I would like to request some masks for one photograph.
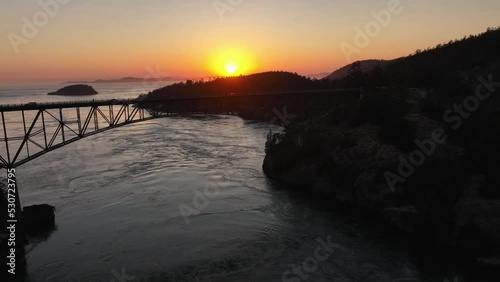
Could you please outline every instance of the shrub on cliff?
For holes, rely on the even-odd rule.
[[[408,152],[414,149],[415,147],[414,141],[416,137],[416,126],[415,122],[402,118],[390,122],[383,125],[379,132],[379,136],[382,142],[396,146],[404,152]]]
[[[404,118],[409,110],[409,105],[405,98],[407,95],[407,91],[392,89],[387,89],[383,90],[376,90],[365,95],[361,100],[359,104],[359,123],[368,123],[382,126],[379,133],[379,136],[382,142],[394,145],[404,151],[411,151],[414,147],[415,131],[416,127],[414,123]]]
[[[266,154],[270,153],[272,149],[282,141],[283,135],[282,133],[274,133],[270,130],[267,136],[267,139],[265,145],[265,152]]]
[[[400,120],[408,113],[409,107],[405,99],[405,95],[406,93],[394,90],[380,90],[368,93],[361,99],[359,112],[361,121],[373,124],[386,124]]]

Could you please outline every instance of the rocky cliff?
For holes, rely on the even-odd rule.
[[[329,113],[318,113],[303,120],[297,121],[282,134],[269,134],[266,146],[266,156],[262,167],[267,176],[328,201],[333,205],[349,206],[376,216],[382,220],[406,232],[416,234],[419,238],[452,248],[460,247],[462,251],[484,264],[495,265],[495,257],[500,255],[500,198],[482,195],[480,191],[489,181],[496,183],[492,174],[470,171],[466,149],[449,138],[451,134],[448,124],[430,118],[422,109],[427,99],[425,93],[417,90],[379,91],[367,93],[360,100],[340,105],[331,105],[338,109]]]

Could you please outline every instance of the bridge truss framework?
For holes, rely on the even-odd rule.
[[[0,168],[15,168],[42,155],[68,144],[104,131],[130,124],[160,117],[163,114],[140,107],[132,100],[112,100],[97,102],[83,102],[44,104],[36,104],[5,106],[0,107],[0,115],[2,127],[0,142],[5,145],[0,147]]]

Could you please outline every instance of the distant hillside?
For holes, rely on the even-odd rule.
[[[476,35],[465,36],[461,39],[454,40],[423,50],[416,50],[413,54],[390,61],[381,61],[373,60],[357,62],[339,69],[328,77],[332,82],[332,87],[362,87],[385,86],[396,86],[416,88],[430,88],[443,87],[444,83],[450,89],[460,88],[460,83],[464,83],[469,77],[477,75],[476,70],[498,72],[500,61],[500,28],[489,28],[486,32]],[[380,63],[380,68],[375,67]]]
[[[311,78],[316,79],[322,79],[330,75],[330,73],[328,72],[323,72],[325,73],[311,74],[305,76]]]
[[[470,35],[458,40],[451,40],[446,43],[437,45],[433,48],[428,48],[424,50],[416,50],[412,55],[395,60],[384,69],[389,83],[396,85],[404,85],[412,87],[438,87],[445,81],[458,82],[459,80],[464,81],[477,70],[498,72],[498,64],[500,60],[500,28],[489,28],[487,31],[478,35]]]
[[[367,72],[372,71],[378,64],[380,67],[384,67],[388,65],[391,61],[383,60],[366,60],[362,61],[359,61],[360,64],[363,72]],[[349,69],[351,69],[352,65],[353,64],[349,64],[335,71],[326,77],[326,78],[331,80],[344,78],[348,76]]]
[[[440,89],[440,96],[455,96],[470,90],[463,86],[468,82],[477,81],[477,75],[499,74],[500,64],[500,28],[490,29],[478,35],[472,35],[459,40],[452,40],[447,43],[423,50],[418,50],[411,55],[393,60],[370,60],[355,62],[334,72],[324,79],[319,80],[289,72],[277,71],[234,77],[228,77],[197,81],[192,80],[167,86],[149,93],[149,97],[195,96],[212,95],[225,95],[258,92],[309,90],[331,88],[359,87],[368,88],[391,87]]]
[[[262,92],[288,91],[317,89],[321,87],[318,82],[306,77],[294,73],[279,71],[268,72],[242,76],[217,78],[213,80],[206,81],[202,80],[197,81],[189,80],[164,87],[153,91],[148,94],[148,99],[154,99],[177,96],[196,96],[223,95]]]

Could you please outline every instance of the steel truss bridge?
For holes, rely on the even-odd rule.
[[[207,97],[192,97],[172,98],[160,100],[149,100],[131,99],[125,100],[85,101],[46,103],[31,103],[19,105],[0,105],[0,116],[2,128],[0,130],[0,169],[10,169],[15,168],[47,153],[84,138],[112,129],[134,123],[180,114],[206,113],[215,114],[238,114],[243,117],[251,119],[255,117],[264,118],[270,121],[280,117],[280,110],[284,107],[284,116],[288,106],[290,112],[307,111],[311,110],[306,106],[310,102],[320,104],[329,99],[339,102],[345,102],[343,97],[358,97],[360,92],[352,89],[348,90],[337,90],[310,91],[292,92],[264,93],[241,95],[227,95]],[[18,187],[16,182],[16,219],[21,217],[21,206]]]
[[[165,114],[146,109],[138,105],[136,100],[111,100],[107,101],[93,101],[46,103],[32,103],[21,105],[0,105],[0,115],[2,127],[0,142],[5,146],[0,146],[0,168],[15,168],[42,155],[83,138],[121,126],[164,116]]]
[[[166,117],[175,114],[198,113],[227,114],[237,114],[246,115],[251,119],[253,114],[259,112],[260,117],[268,115],[270,120],[280,112],[283,106],[291,106],[296,105],[295,110],[304,107],[305,102],[319,99],[323,101],[327,97],[351,96],[359,95],[359,91],[348,89],[332,90],[268,93],[263,93],[243,95],[228,95],[205,97],[192,97],[174,98],[159,100],[141,100],[137,99],[117,100],[61,102],[53,103],[31,103],[20,105],[0,105],[0,117],[2,127],[0,133],[0,168],[15,168],[47,153],[86,137],[122,126],[152,119]]]

